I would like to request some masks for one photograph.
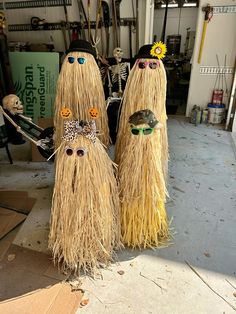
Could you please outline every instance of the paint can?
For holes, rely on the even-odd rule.
[[[223,99],[223,95],[224,91],[221,89],[215,89],[214,91],[213,89],[212,98],[212,104],[222,104]]]
[[[222,123],[222,122],[225,118],[225,105],[223,104],[218,105],[216,104],[208,104],[208,122],[214,124],[218,124]]]
[[[192,109],[190,119],[190,123],[195,124],[196,126],[201,123],[201,111],[200,106],[194,105]]]
[[[202,111],[202,115],[201,122],[204,123],[208,123],[208,109],[203,109]]]

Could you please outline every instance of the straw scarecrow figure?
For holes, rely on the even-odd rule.
[[[113,250],[119,248],[120,244],[120,231],[119,200],[117,184],[115,179],[113,163],[107,154],[102,143],[96,136],[96,127],[94,121],[86,122],[82,120],[69,120],[64,122],[64,133],[61,143],[56,152],[57,156],[55,183],[52,203],[51,224],[49,238],[49,248],[52,249],[54,261],[58,263],[59,268],[77,273],[81,270],[92,273],[101,265],[106,265],[112,258]]]
[[[100,72],[95,59],[96,57],[96,51],[89,42],[82,40],[76,40],[71,43],[64,60],[62,66],[58,80],[57,85],[56,97],[54,107],[55,105],[54,125],[56,130],[55,133],[55,147],[59,146],[63,132],[63,119],[79,119],[87,120],[91,118],[96,119],[96,125],[99,132],[99,139],[107,146],[109,143],[109,135],[108,122],[106,110],[105,97]]]
[[[166,190],[164,174],[162,170],[161,141],[161,130],[163,126],[156,118],[154,114],[151,110],[146,109],[133,113],[130,117],[125,129],[127,140],[120,159],[120,163],[118,171],[118,176],[120,188],[121,206],[121,230],[123,243],[128,246],[142,248],[153,248],[162,245],[169,237],[169,227],[168,220],[165,208]]]
[[[165,202],[167,193],[166,188],[166,179],[168,167],[168,146],[166,120],[167,120],[165,103],[166,97],[166,73],[161,59],[164,55],[166,51],[165,45],[159,42],[152,45],[145,45],[141,47],[138,53],[136,62],[131,71],[128,80],[125,90],[121,112],[116,147],[116,161],[119,166],[119,172],[118,176],[120,189],[121,203],[121,223],[122,237],[124,244],[133,247],[156,247],[160,245],[169,238],[169,227],[168,220],[165,208]]]
[[[129,75],[124,94],[121,113],[120,117],[118,133],[116,145],[116,162],[119,166],[121,155],[129,140],[129,135],[127,132],[127,124],[129,118],[134,112],[145,109],[150,109],[155,115],[162,125],[160,132],[160,140],[162,168],[165,177],[167,173],[168,153],[168,146],[166,122],[167,118],[166,111],[166,73],[161,59],[164,55],[166,51],[165,45],[159,42],[152,45],[145,45],[141,47],[138,53],[136,61]]]

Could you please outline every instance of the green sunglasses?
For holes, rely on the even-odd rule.
[[[134,135],[139,135],[140,133],[144,135],[148,135],[153,133],[154,129],[155,128],[131,128],[131,133]]]

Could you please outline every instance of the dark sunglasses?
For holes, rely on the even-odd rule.
[[[81,148],[77,148],[75,149],[68,147],[65,149],[65,153],[69,156],[72,156],[74,152],[76,153],[78,157],[82,157],[87,153],[87,149]]]
[[[154,128],[131,128],[131,132],[133,135],[137,135],[141,134],[146,135],[152,134],[154,130]]]
[[[76,58],[75,58],[71,56],[68,57],[68,62],[71,64],[75,62],[77,58],[78,63],[80,64],[84,64],[86,61],[86,59],[82,57]]]
[[[156,69],[159,65],[159,63],[154,61],[138,61],[138,67],[141,69],[145,69],[148,65],[150,69]]]

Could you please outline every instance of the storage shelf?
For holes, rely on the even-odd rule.
[[[64,6],[64,1],[62,0],[31,0],[27,1],[24,1],[6,2],[4,5],[3,2],[0,2],[0,9],[3,10],[4,8],[7,9],[19,9],[32,8],[47,7]],[[72,0],[65,0],[65,4],[68,6],[71,6],[72,4]]]
[[[67,22],[63,22],[59,23],[46,23],[42,25],[38,25],[37,28],[33,27],[33,29],[31,24],[12,24],[8,25],[8,30],[9,32],[28,31],[33,31],[48,30],[52,31],[53,30],[60,30],[65,27],[66,28],[72,29],[76,28],[81,29],[83,24],[83,29],[88,29],[88,27],[87,23],[74,22],[70,22],[66,23]],[[134,27],[136,23],[135,19],[131,18],[123,18],[125,19],[121,19],[120,25],[123,26],[133,25]],[[96,25],[96,21],[91,21],[89,26],[93,29],[95,29]],[[99,28],[104,25],[101,23],[99,23]],[[110,25],[111,27],[112,25],[112,21]]]

